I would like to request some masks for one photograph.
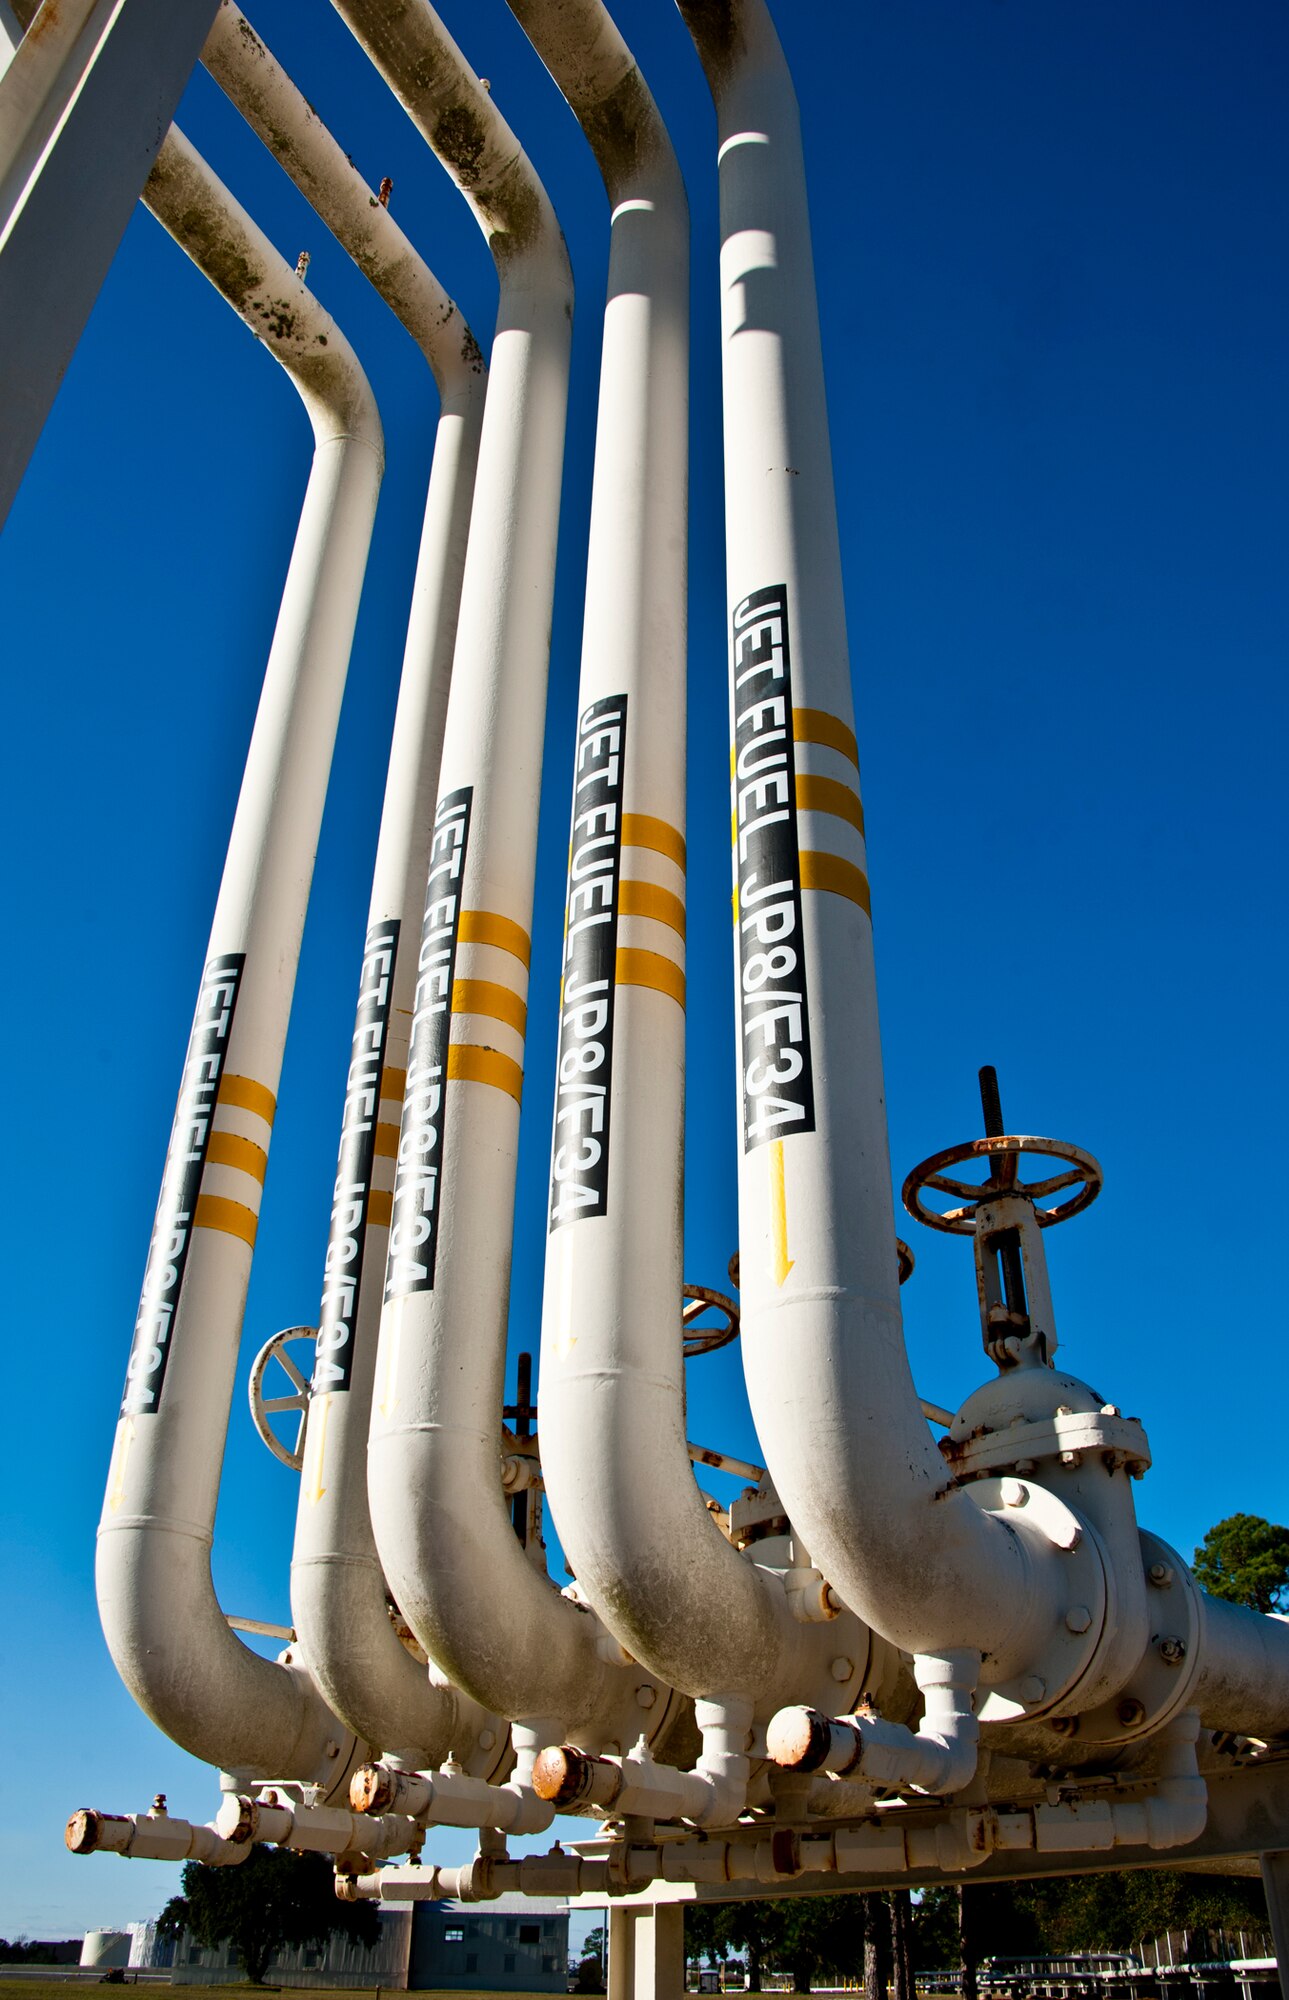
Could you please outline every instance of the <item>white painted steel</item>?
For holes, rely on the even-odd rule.
[[[775,816],[802,861],[799,926],[790,898],[743,870],[739,1104],[758,1132],[740,1161],[741,1341],[754,1419],[775,1486],[817,1564],[861,1619],[914,1654],[968,1645],[992,1655],[988,1671],[1025,1656],[1057,1610],[1049,1570],[1017,1534],[947,1487],[944,1465],[918,1406],[902,1335],[872,947],[839,550],[798,113],[792,83],[764,0],[678,0],[716,98],[719,134],[727,575],[730,615],[755,592],[783,594],[749,610],[732,659],[732,727],[744,715],[743,771],[734,780],[736,886],[758,822]],[[814,1130],[790,1118],[773,1125],[773,1099],[808,1076],[813,1058]],[[772,1020],[754,1000],[763,989],[785,994]],[[786,758],[792,712],[795,766]]]
[[[0,377],[6,418],[0,441],[0,524],[5,517],[76,345],[207,32],[216,0],[51,0],[0,77]],[[36,13],[35,0],[16,0],[0,39],[11,40],[14,19],[26,28]]]
[[[356,1747],[298,1661],[267,1662],[245,1648],[228,1628],[213,1592],[209,1552],[258,1208],[313,860],[383,462],[383,437],[371,391],[343,334],[176,129],[165,139],[146,189],[147,204],[286,369],[306,406],[315,436],[314,460],[267,667],[211,933],[205,974],[167,1162],[98,1543],[98,1597],[104,1629],[117,1669],[144,1711],[193,1754],[233,1770],[340,1785]]]
[[[661,1677],[692,1695],[784,1693],[805,1647],[779,1583],[744,1559],[719,1532],[689,1471],[680,1308],[683,1268],[685,678],[688,379],[688,209],[677,160],[649,89],[600,0],[513,0],[509,3],[581,122],[604,180],[612,211],[582,653],[543,1313],[541,1411],[543,1475],[562,1542],[582,1590],[619,1641]]]
[[[863,1714],[832,1719],[799,1707],[782,1710],[772,1721],[767,1734],[767,1754],[779,1764],[794,1769],[819,1770],[866,1779],[875,1785],[949,1795],[964,1789],[976,1772],[979,1731],[972,1698],[979,1679],[980,1655],[966,1651],[936,1657],[922,1656],[915,1661],[915,1675],[926,1705],[917,1730]]]
[[[236,1843],[223,1837],[215,1825],[193,1823],[181,1817],[169,1816],[161,1799],[147,1815],[108,1815],[85,1809],[70,1815],[65,1831],[65,1844],[73,1853],[112,1852],[127,1858],[173,1861],[195,1859],[209,1866],[237,1865],[250,1854],[250,1842]]]
[[[233,2],[223,0],[202,55],[206,66],[417,341],[433,373],[441,397],[379,836],[326,1263],[314,1392],[307,1423],[291,1584],[293,1616],[305,1658],[332,1708],[367,1742],[397,1751],[414,1764],[440,1762],[450,1752],[489,1775],[508,1754],[506,1727],[412,1657],[387,1614],[385,1577],[376,1554],[367,1500],[367,1449],[393,1166],[377,1148],[397,1133],[416,956],[487,375],[478,345],[455,304]]]
[[[397,1601],[425,1651],[482,1704],[538,1728],[540,1747],[574,1726],[619,1730],[613,1703],[633,1702],[641,1676],[614,1675],[599,1646],[599,1622],[558,1595],[517,1543],[499,1478],[497,1422],[503,1399],[509,1272],[550,622],[568,375],[573,283],[563,240],[546,195],[509,128],[433,11],[420,0],[335,0],[337,8],[471,204],[497,263],[501,288],[439,783],[439,827],[432,856],[398,1162],[369,1462],[369,1497],[378,1550]]]

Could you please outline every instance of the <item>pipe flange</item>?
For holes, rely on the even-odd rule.
[[[1109,1746],[1133,1743],[1152,1735],[1188,1705],[1201,1663],[1202,1599],[1185,1562],[1169,1544],[1147,1530],[1139,1530],[1151,1634],[1143,1655],[1126,1683],[1109,1699],[1075,1719],[1078,1742]]]
[[[962,1489],[984,1511],[998,1516],[1021,1537],[1029,1536],[1060,1552],[1066,1609],[1038,1655],[1025,1671],[1002,1682],[989,1682],[986,1665],[976,1709],[980,1722],[997,1723],[1044,1717],[1057,1708],[1085,1673],[1101,1641],[1107,1606],[1106,1566],[1099,1539],[1091,1525],[1051,1491],[1026,1479],[1003,1477],[976,1480]]]

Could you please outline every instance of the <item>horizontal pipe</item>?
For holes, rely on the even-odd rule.
[[[155,1809],[145,1815],[114,1815],[83,1808],[70,1816],[65,1829],[65,1845],[71,1853],[112,1852],[127,1858],[173,1861],[193,1859],[211,1866],[237,1865],[250,1854],[250,1842],[237,1842],[223,1837],[215,1825],[200,1825]]]
[[[925,1709],[917,1730],[861,1713],[834,1719],[803,1707],[784,1708],[772,1719],[767,1736],[767,1754],[779,1767],[804,1773],[823,1771],[865,1779],[883,1787],[908,1788],[935,1794],[952,1794],[966,1787],[976,1772],[979,1729],[971,1700],[980,1672],[979,1654],[963,1652],[938,1656],[919,1656],[914,1663],[915,1677],[924,1695]]]

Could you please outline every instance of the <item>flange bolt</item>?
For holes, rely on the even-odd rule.
[[[1159,1641],[1158,1650],[1161,1658],[1169,1665],[1178,1665],[1185,1659],[1187,1649],[1183,1639],[1176,1636],[1166,1636]]]
[[[1137,1728],[1145,1719],[1146,1712],[1144,1703],[1137,1698],[1129,1697],[1120,1701],[1117,1708],[1117,1717],[1120,1725],[1126,1728]]]

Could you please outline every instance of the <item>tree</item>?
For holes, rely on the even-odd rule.
[[[574,1982],[573,1990],[580,1993],[603,1993],[605,1986],[604,1968],[605,1946],[605,1931],[602,1925],[589,1930],[583,1942],[580,1960],[569,1960],[569,1973]]]
[[[371,1949],[379,1937],[379,1915],[371,1902],[341,1903],[335,1896],[332,1863],[319,1853],[302,1854],[256,1845],[243,1863],[219,1868],[192,1861],[185,1864],[182,1877],[183,1894],[167,1903],[159,1918],[159,1935],[176,1938],[186,1928],[200,1945],[231,1944],[236,1948],[250,1983],[261,1984],[275,1952],[286,1945],[324,1946],[333,1935],[348,1937]]]
[[[812,1977],[819,1972],[858,1973],[863,1970],[864,1907],[869,1899],[852,1895],[811,1896],[772,1900],[751,1899],[730,1904],[690,1904],[685,1906],[685,1949],[687,1958],[722,1958],[731,1944],[746,1952],[750,1989],[760,1992],[765,1969],[789,1972],[797,1992],[810,1992]]]
[[[1220,1522],[1208,1531],[1194,1556],[1193,1568],[1196,1578],[1210,1595],[1266,1613],[1282,1609],[1283,1593],[1289,1585],[1289,1529],[1254,1515],[1238,1513]]]

